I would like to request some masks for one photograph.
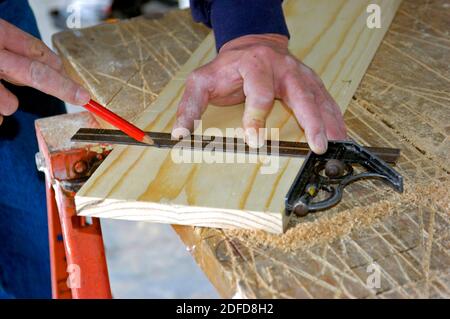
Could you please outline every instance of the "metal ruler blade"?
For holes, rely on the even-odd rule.
[[[196,135],[192,135],[179,140],[173,139],[170,133],[154,132],[146,132],[154,140],[156,145],[150,145],[139,142],[128,136],[120,130],[88,128],[80,128],[70,141],[81,142],[133,145],[166,148],[182,147],[197,150],[210,150],[230,152],[250,154],[258,154],[291,157],[305,157],[310,150],[308,143],[287,141],[275,141],[267,140],[262,148],[258,149],[248,147],[244,140],[239,138]],[[398,159],[400,155],[400,149],[377,147],[365,147],[365,149],[374,154],[383,160],[389,163],[395,163]]]

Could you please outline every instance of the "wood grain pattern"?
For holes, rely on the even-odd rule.
[[[122,21],[112,24],[103,24],[80,30],[72,30],[59,33],[53,36],[52,40],[55,47],[64,58],[66,69],[86,86],[95,98],[109,109],[130,121],[135,120],[138,115],[155,101],[161,91],[168,82],[186,62],[210,30],[201,24],[196,23],[192,20],[190,12],[185,10],[174,10],[160,17],[150,19],[144,16]],[[99,121],[103,127],[110,127],[103,121]]]
[[[279,159],[279,170],[277,174],[265,175],[260,173],[261,163],[231,164],[174,164],[170,156],[171,151],[136,147],[116,147],[101,166],[77,194],[76,203],[79,214],[101,217],[227,228],[234,227],[261,229],[276,233],[284,231],[288,221],[283,212],[285,195],[302,162],[298,159]],[[367,29],[366,24],[366,6],[374,1],[345,0],[329,2],[325,1],[286,1],[285,8],[286,16],[292,36],[290,47],[292,52],[318,73],[344,112],[392,20],[400,1],[376,1],[382,8],[382,29]],[[148,130],[169,132],[174,122],[177,106],[186,76],[195,68],[211,60],[215,55],[213,39],[210,34],[163,91],[155,102],[141,114],[135,124]],[[277,102],[267,122],[267,126],[280,128],[280,140],[303,140],[303,134],[291,113]],[[210,106],[203,117],[203,128],[216,127],[220,129],[240,127],[243,105],[224,109]]]

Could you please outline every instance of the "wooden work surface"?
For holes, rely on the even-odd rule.
[[[183,151],[178,149],[148,148],[132,146],[118,146],[108,157],[75,196],[77,214],[85,216],[147,221],[174,224],[223,228],[240,228],[264,230],[273,233],[284,233],[292,216],[285,213],[285,196],[293,182],[304,159],[272,156],[264,158],[252,156],[238,158],[234,154],[219,152]],[[283,7],[291,36],[289,47],[292,54],[303,61],[317,72],[344,113],[392,21],[401,0],[376,0],[382,12],[380,29],[367,27],[367,8],[372,0],[286,0]],[[216,54],[213,36],[211,32],[160,93],[156,101],[137,117],[134,124],[148,131],[169,132],[175,123],[178,105],[183,94],[186,79],[192,71],[214,59]],[[244,109],[244,103],[226,107],[208,106],[196,131],[197,135],[204,135],[236,137],[235,129],[241,128]],[[265,139],[289,141],[304,141],[304,135],[292,111],[276,100],[266,122],[268,135]],[[134,70],[137,78],[136,84],[144,90],[150,82],[147,78],[146,61],[154,59],[144,40],[137,39],[137,66]],[[151,27],[138,33],[140,37],[152,35]],[[135,32],[125,35],[126,39],[135,37]]]
[[[217,229],[181,226],[173,226],[201,267],[221,294],[225,297],[450,297],[449,212],[448,198],[437,200],[431,196],[448,195],[449,151],[449,93],[450,70],[448,64],[450,40],[450,14],[446,8],[447,0],[435,1],[405,0],[346,113],[345,118],[351,136],[356,140],[367,145],[381,145],[402,148],[402,156],[397,168],[404,176],[408,188],[417,186],[418,191],[430,197],[430,201],[412,198],[404,203],[391,193],[383,193],[384,187],[376,182],[366,182],[352,185],[345,193],[343,202],[337,208],[299,220],[292,220],[292,231],[276,238],[251,233],[245,234]],[[177,69],[188,59],[190,54],[207,34],[207,29],[193,24],[187,12],[175,12],[161,19],[152,21],[141,18],[112,25],[104,25],[80,31],[63,32],[54,38],[55,45],[63,56],[70,72],[77,75],[99,101],[118,111],[131,120],[142,110],[142,105],[151,104]],[[139,54],[138,44],[146,40],[148,49],[154,48],[154,60],[146,74],[147,83],[142,90],[142,81],[129,75]],[[372,290],[366,287],[367,269],[375,261],[381,272],[381,288]],[[373,207],[381,211],[374,220],[365,220],[357,206],[362,206],[368,214]],[[129,36],[125,42],[118,40],[125,34],[137,34],[149,28],[153,30],[152,34],[144,38]],[[190,47],[183,41],[190,37]]]

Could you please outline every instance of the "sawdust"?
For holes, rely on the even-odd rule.
[[[419,134],[409,134],[401,129],[390,117],[385,115],[385,113],[374,111],[374,104],[365,100],[357,98],[354,102],[366,110],[381,123],[383,123],[399,137],[405,143],[407,143],[412,146],[428,159],[434,163],[432,164],[448,173],[450,172],[450,163],[448,154],[448,150],[444,148],[440,154],[438,150],[441,149],[428,141],[423,142],[423,137]],[[426,134],[428,138],[431,134]]]
[[[436,181],[431,183],[415,184],[406,185],[404,194],[391,193],[384,199],[367,206],[357,207],[339,212],[335,212],[321,216],[312,221],[305,221],[300,218],[294,217],[291,223],[292,226],[282,235],[271,234],[263,231],[240,230],[236,229],[230,230],[225,230],[226,235],[243,241],[248,245],[254,245],[260,247],[267,247],[279,249],[283,251],[288,252],[299,249],[304,249],[315,245],[328,243],[338,238],[349,234],[352,230],[361,229],[375,224],[385,218],[394,214],[404,213],[424,207],[442,212],[450,218],[450,203],[449,199],[450,185],[450,178],[443,181]]]

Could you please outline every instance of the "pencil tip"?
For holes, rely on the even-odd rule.
[[[142,140],[143,143],[150,145],[155,145],[155,143],[153,139],[147,135],[144,135],[143,139]]]

